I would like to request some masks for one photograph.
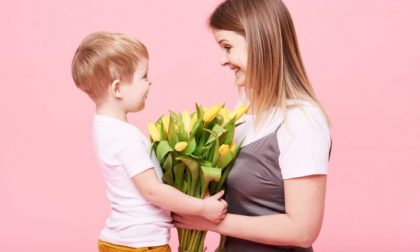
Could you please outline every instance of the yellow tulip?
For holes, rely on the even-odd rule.
[[[229,145],[225,144],[221,145],[219,148],[219,152],[220,156],[223,156],[224,155],[230,151]]]
[[[150,135],[154,142],[155,141],[160,141],[161,139],[160,140],[160,135],[158,130],[154,124],[152,123],[148,123],[147,125],[149,132]]]
[[[229,121],[230,117],[229,119],[229,113],[227,109],[223,107],[220,111],[220,115],[222,115],[225,123]]]
[[[205,109],[203,117],[203,121],[207,123],[208,122],[212,121],[219,113],[222,107],[222,105],[216,105],[210,108]]]
[[[191,119],[191,125],[195,125],[195,124],[197,120],[197,113],[194,113]]]
[[[231,117],[230,117],[231,119],[234,115],[235,117],[235,121],[242,117],[248,110],[249,106],[247,105],[242,105],[236,109],[231,113]]]
[[[169,115],[166,115],[162,117],[163,127],[164,125],[164,131],[166,135],[168,132],[169,127],[170,117]]]
[[[188,134],[190,133],[192,125],[191,122],[191,118],[189,112],[186,110],[184,110],[182,114],[182,119],[184,126],[185,129]]]
[[[179,152],[183,151],[184,150],[185,150],[188,145],[188,143],[184,141],[180,142],[178,142],[175,146],[175,150]]]
[[[230,146],[230,150],[234,150],[236,147],[236,143],[233,141]]]

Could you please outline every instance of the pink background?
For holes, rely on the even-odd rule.
[[[73,84],[70,72],[70,63],[75,49],[84,36],[98,30],[117,31],[134,35],[144,42],[150,51],[152,87],[145,111],[131,116],[131,121],[145,131],[145,124],[170,108],[174,110],[191,109],[196,100],[207,106],[220,101],[232,106],[237,98],[232,72],[219,66],[219,50],[206,26],[206,19],[219,1],[178,0],[174,1],[98,1],[30,1],[16,0],[0,2],[0,67],[1,71],[0,98],[0,245],[0,251],[96,251],[97,236],[109,211],[104,185],[93,155],[90,131],[94,106]],[[419,1],[370,0],[314,1],[286,0],[294,19],[305,64],[318,95],[332,118],[334,146],[330,169],[325,217],[322,231],[314,246],[319,251],[419,251],[420,223],[420,117],[419,84],[420,56],[419,15],[420,5]],[[218,235],[210,234],[207,243],[211,251],[215,247]],[[170,243],[175,249],[177,244],[175,235]]]

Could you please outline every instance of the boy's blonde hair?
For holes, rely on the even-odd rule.
[[[105,96],[108,88],[114,80],[119,80],[124,83],[131,83],[135,71],[139,63],[144,60],[148,60],[148,53],[146,48],[141,42],[134,38],[121,33],[97,32],[88,36],[82,41],[74,55],[72,63],[72,76],[76,86],[88,94],[95,103],[100,103]]]

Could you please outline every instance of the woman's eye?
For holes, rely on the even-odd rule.
[[[231,47],[229,46],[224,46],[224,49],[228,52],[230,52]]]

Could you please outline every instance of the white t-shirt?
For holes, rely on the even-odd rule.
[[[110,243],[132,247],[139,247],[156,246],[168,244],[170,233],[171,222],[170,211],[162,209],[146,201],[140,194],[131,179],[134,176],[152,167],[154,167],[159,179],[163,175],[158,162],[154,157],[150,158],[149,151],[150,143],[144,135],[140,132],[138,128],[130,124],[114,118],[100,115],[95,115],[93,125],[93,141],[101,170],[105,179],[107,190],[107,195],[111,205],[111,213],[100,235],[99,239]]]
[[[282,174],[283,179],[287,179],[318,174],[327,174],[330,147],[331,143],[329,127],[320,109],[308,102],[301,100],[290,100],[287,104],[299,104],[300,107],[293,108],[288,111],[288,118],[284,122],[284,115],[280,109],[273,109],[265,113],[263,122],[258,129],[255,126],[255,119],[253,115],[246,114],[241,120],[245,122],[236,129],[235,140],[237,142],[244,138],[243,147],[273,132],[283,123],[277,133],[277,140],[280,152],[278,159]]]

